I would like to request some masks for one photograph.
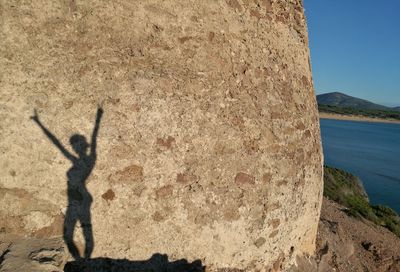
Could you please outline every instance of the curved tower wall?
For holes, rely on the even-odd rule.
[[[1,137],[0,224],[4,231],[41,237],[61,235],[68,201],[67,172],[71,164],[29,117],[36,107],[41,121],[73,155],[68,138],[75,133],[84,134],[89,142],[94,124],[97,105],[102,104],[104,111],[97,140],[97,158],[93,171],[86,181],[86,187],[93,200],[90,211],[95,243],[93,257],[106,256],[111,258],[146,259],[155,253],[165,253],[172,259],[198,259],[211,268],[234,267],[248,270],[272,266],[276,269],[294,263],[295,256],[313,252],[322,195],[322,158],[318,118],[310,66],[306,24],[301,0],[263,1],[228,0],[224,1],[206,0],[202,1],[153,0],[147,1],[32,1],[2,4],[0,48],[1,82]],[[79,223],[76,232],[77,244],[84,244]]]

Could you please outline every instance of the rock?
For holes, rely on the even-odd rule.
[[[324,197],[317,239],[317,253],[314,259],[317,264],[317,272],[328,271],[395,271],[399,257],[400,247],[400,238],[396,236],[388,230],[365,220],[361,220],[348,215],[345,211],[344,207]],[[299,269],[293,271],[312,271],[299,266]]]
[[[266,240],[265,238],[261,237],[257,239],[254,244],[255,244],[257,248],[258,248],[265,244]]]
[[[0,239],[1,245],[8,244],[7,248],[0,256],[0,272],[12,272],[16,271],[21,272],[50,272],[63,271],[65,263],[69,257],[68,251],[67,251],[61,238],[46,239],[24,238],[13,239],[12,241],[8,241],[7,237],[1,235]]]

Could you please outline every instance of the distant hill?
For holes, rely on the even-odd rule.
[[[400,107],[388,107],[370,102],[370,101],[354,97],[338,92],[329,93],[317,95],[317,101],[319,105],[323,105],[340,107],[344,108],[367,109],[375,110],[394,111],[400,111]]]

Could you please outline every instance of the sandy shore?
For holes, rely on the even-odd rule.
[[[361,116],[351,115],[345,115],[329,113],[320,112],[318,116],[322,119],[331,119],[342,120],[355,121],[372,122],[391,123],[393,123],[400,124],[400,120],[395,120],[379,118],[374,118]]]

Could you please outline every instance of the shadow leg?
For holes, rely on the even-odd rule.
[[[81,259],[81,257],[77,248],[73,240],[73,237],[75,226],[77,222],[77,218],[76,214],[72,211],[70,207],[68,207],[65,218],[63,232],[63,236],[64,240],[67,245],[69,251],[75,260],[77,260]]]
[[[84,216],[81,220],[82,230],[83,230],[83,234],[85,241],[85,247],[84,258],[86,259],[90,258],[93,251],[94,245],[94,241],[92,228],[90,212],[90,208],[89,207],[89,211],[85,212]]]

